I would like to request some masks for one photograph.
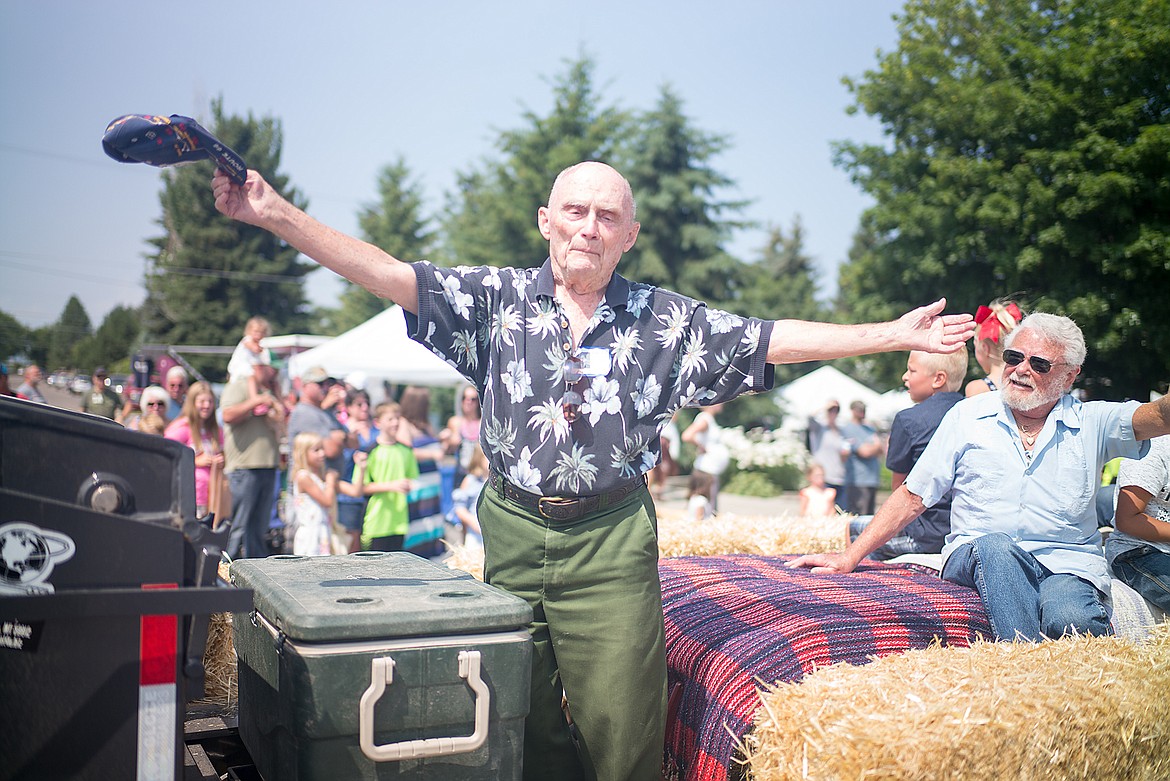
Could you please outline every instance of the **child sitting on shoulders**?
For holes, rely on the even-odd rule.
[[[258,395],[264,390],[272,392],[274,396],[279,397],[279,393],[274,384],[263,384],[257,379],[254,367],[258,365],[271,365],[270,353],[261,345],[261,341],[269,335],[270,325],[264,317],[254,316],[246,322],[244,336],[234,350],[228,365],[229,382],[247,379],[250,397]],[[264,406],[264,411],[255,414],[266,414],[268,408]]]
[[[686,519],[700,521],[713,517],[712,496],[714,489],[716,477],[712,474],[696,470],[691,473],[689,483]]]
[[[807,485],[799,491],[800,503],[799,516],[804,517],[828,517],[836,514],[836,489],[828,486],[825,481],[825,470],[819,463],[814,461],[809,466],[806,471]]]

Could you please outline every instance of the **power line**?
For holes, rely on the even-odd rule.
[[[75,156],[18,146],[0,142],[0,150],[36,157],[40,157],[78,164],[106,167],[106,161],[101,160]]]
[[[190,267],[178,267],[164,266],[157,267],[153,273],[171,273],[179,275],[213,277],[241,281],[276,283],[304,280],[306,275],[278,274],[271,274]],[[0,265],[40,273],[55,274],[68,273],[71,277],[110,284],[127,284],[111,280],[107,277],[99,277],[75,273],[73,269],[53,268],[40,265],[31,265],[2,259],[8,257],[75,262],[81,260],[50,256],[0,250]]]

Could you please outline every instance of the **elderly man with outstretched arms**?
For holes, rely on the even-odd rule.
[[[654,508],[644,477],[659,459],[660,433],[678,407],[714,404],[772,387],[772,365],[895,350],[958,351],[974,331],[970,315],[943,315],[944,299],[882,324],[842,325],[784,320],[771,322],[731,315],[679,294],[626,280],[614,271],[639,234],[629,182],[608,165],[588,161],[562,171],[535,219],[550,254],[541,268],[439,268],[427,262],[403,263],[371,245],[340,233],[314,220],[282,198],[253,171],[241,187],[219,173],[212,182],[217,208],[226,215],[270,230],[314,260],[407,310],[411,336],[457,367],[479,391],[482,402],[482,441],[492,472],[479,504],[487,581],[527,600],[534,610],[531,708],[525,726],[524,778],[659,779],[666,705],[666,671]],[[570,731],[561,709],[562,691],[577,730]]]

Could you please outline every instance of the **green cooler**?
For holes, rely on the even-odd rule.
[[[522,766],[523,723],[529,707],[531,643],[526,627],[532,617],[530,607],[522,600],[456,571],[407,553],[358,553],[346,556],[316,557],[281,556],[237,561],[230,567],[233,584],[254,590],[254,611],[234,616],[234,641],[239,664],[239,734],[265,781],[376,779],[520,779]]]

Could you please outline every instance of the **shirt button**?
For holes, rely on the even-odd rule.
[[[571,343],[567,342],[563,343],[563,348],[566,352],[567,351],[571,349]]]

